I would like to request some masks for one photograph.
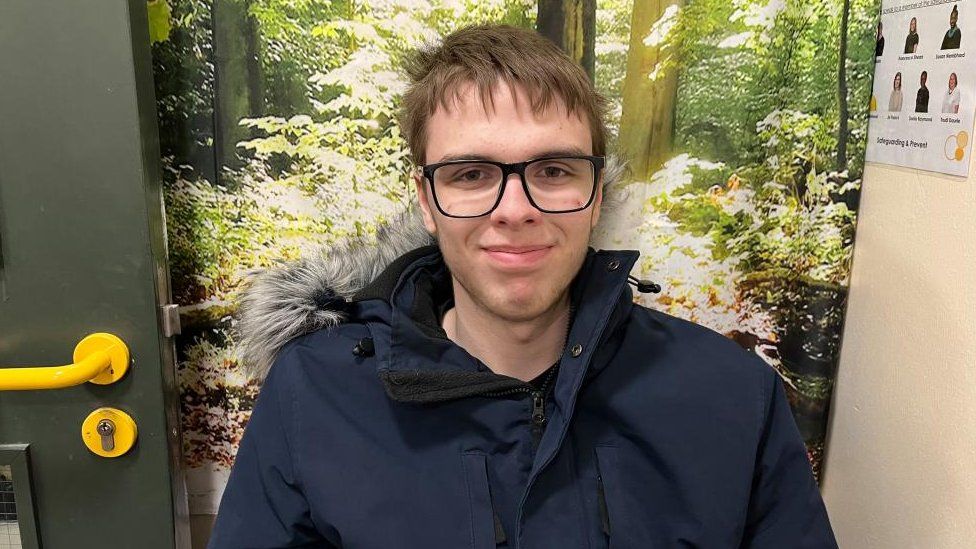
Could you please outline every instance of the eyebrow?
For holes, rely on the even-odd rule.
[[[547,150],[533,155],[525,160],[528,161],[544,158],[566,156],[588,156],[580,147],[569,147],[563,148]],[[488,155],[465,153],[460,154],[449,154],[442,157],[434,163],[439,163],[463,160],[474,161],[482,161],[501,162],[498,160]]]

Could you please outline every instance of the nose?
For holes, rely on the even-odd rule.
[[[524,223],[535,223],[539,221],[542,213],[531,204],[523,186],[522,181],[518,174],[513,173],[508,176],[502,196],[498,205],[491,213],[490,218],[493,223],[509,225],[520,225]]]

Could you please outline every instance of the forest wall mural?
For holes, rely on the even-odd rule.
[[[710,326],[766,359],[781,375],[816,474],[821,472],[828,409],[838,360],[863,161],[879,0],[154,0],[148,1],[163,165],[171,276],[184,330],[178,341],[183,434],[192,513],[214,513],[259,385],[240,371],[233,333],[235,302],[250,270],[293,259],[351,235],[366,236],[413,201],[407,148],[394,119],[405,80],[399,65],[408,51],[467,24],[499,21],[540,30],[578,60],[610,102],[611,151],[628,161],[627,200],[600,237],[603,247],[640,249],[639,275],[663,284],[661,294],[636,297],[642,304]]]

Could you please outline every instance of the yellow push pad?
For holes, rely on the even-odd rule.
[[[111,458],[122,456],[132,448],[137,438],[137,425],[131,416],[118,409],[103,407],[95,410],[84,420],[82,428],[82,437],[85,444],[92,452],[99,456]]]

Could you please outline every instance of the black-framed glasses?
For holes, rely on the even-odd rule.
[[[537,209],[545,213],[569,213],[584,210],[592,204],[595,196],[598,176],[606,161],[603,156],[559,156],[540,158],[518,163],[504,163],[485,160],[457,160],[421,166],[423,176],[430,184],[435,205],[443,215],[456,218],[470,218],[483,216],[492,212],[501,201],[510,174],[518,174],[529,202]]]

